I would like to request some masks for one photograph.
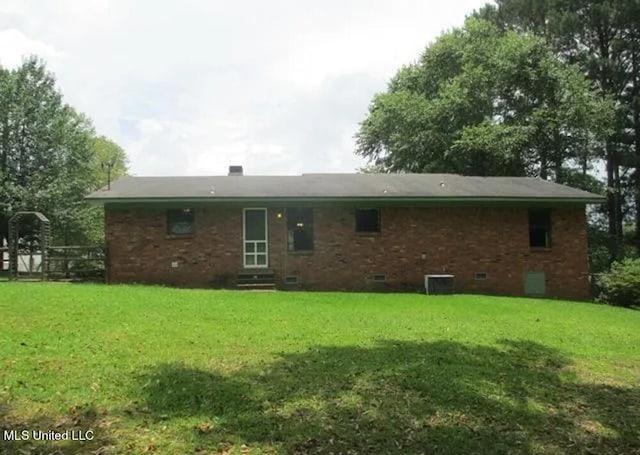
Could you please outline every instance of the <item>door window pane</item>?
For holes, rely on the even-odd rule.
[[[263,210],[245,210],[245,240],[250,240],[254,241],[259,240],[266,240],[266,235],[265,231],[266,223],[266,212]]]

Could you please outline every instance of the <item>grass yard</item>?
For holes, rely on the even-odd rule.
[[[27,283],[0,283],[0,429],[94,430],[93,441],[0,441],[0,453],[156,453],[161,454],[362,453],[456,453],[523,454],[546,453],[640,453],[640,311],[583,303],[464,295],[435,297],[402,294],[297,293],[250,293],[149,287]]]

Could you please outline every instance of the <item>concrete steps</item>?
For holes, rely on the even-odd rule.
[[[238,289],[251,290],[275,290],[275,274],[273,270],[269,269],[243,269],[236,274],[236,286]]]

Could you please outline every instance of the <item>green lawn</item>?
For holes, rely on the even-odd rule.
[[[289,293],[251,293],[124,286],[24,283],[0,283],[0,429],[93,430],[96,438],[89,442],[0,442],[0,452],[13,453],[199,453],[363,453],[490,453],[640,453],[640,311],[583,303],[464,295],[435,297],[407,294]]]

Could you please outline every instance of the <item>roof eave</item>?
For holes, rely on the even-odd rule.
[[[565,204],[602,204],[607,200],[603,197],[527,197],[256,197],[251,198],[245,197],[156,197],[152,198],[144,197],[138,198],[132,197],[123,198],[93,197],[89,196],[84,199],[95,204],[135,204],[158,203],[250,203],[262,202],[267,203],[292,203],[299,202],[310,203],[314,202],[369,203],[542,203]]]

